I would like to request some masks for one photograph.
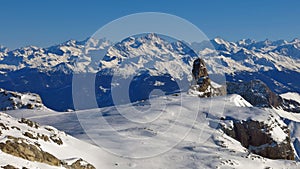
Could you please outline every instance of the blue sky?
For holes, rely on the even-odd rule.
[[[2,0],[0,3],[0,14],[1,18],[0,33],[0,44],[13,49],[18,47],[32,45],[44,47],[63,42],[70,39],[82,40],[90,36],[103,25],[113,20],[126,15],[141,12],[163,12],[179,16],[193,23],[206,34],[210,39],[219,36],[227,40],[235,41],[244,38],[251,38],[257,40],[263,40],[267,38],[273,40],[282,39],[291,40],[300,36],[300,0],[254,0],[250,1],[234,0],[209,0],[211,1],[191,0],[182,1],[176,0],[118,0],[120,1],[112,0],[102,1],[50,0],[38,1],[30,0],[26,1],[14,0]]]

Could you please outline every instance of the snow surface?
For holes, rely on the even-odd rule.
[[[52,150],[48,150],[62,158],[66,158],[67,156],[80,157],[96,166],[96,168],[120,168],[124,169],[137,168],[144,168],[148,169],[157,168],[229,168],[252,169],[255,165],[255,168],[299,168],[299,162],[284,160],[271,160],[251,153],[246,149],[237,141],[224,134],[221,130],[217,128],[221,117],[230,117],[241,120],[250,119],[262,121],[272,124],[272,120],[277,120],[281,121],[280,125],[285,125],[276,113],[251,107],[237,95],[230,95],[227,97],[221,97],[201,99],[184,94],[177,96],[166,96],[154,98],[150,102],[146,101],[129,104],[117,107],[111,107],[73,112],[59,113],[46,115],[36,116],[37,112],[43,110],[25,110],[28,111],[35,111],[35,116],[28,113],[23,113],[26,117],[45,125],[51,125],[71,135],[84,141],[90,142],[91,144],[85,143],[67,135],[61,135],[66,145],[59,147],[59,151],[64,153],[57,153],[58,149]],[[282,141],[282,134],[274,127],[272,137],[278,141]],[[6,112],[15,116],[21,116],[23,110],[14,110]],[[133,107],[142,112],[146,111],[147,114],[138,115],[132,113]],[[178,141],[178,144],[172,145],[170,149],[165,149],[171,144]],[[130,120],[142,121],[144,123],[135,123]],[[125,156],[132,156],[136,158],[121,158]],[[84,133],[83,128],[90,133],[88,134]],[[172,125],[175,130],[169,130]],[[93,140],[88,137],[93,135]],[[101,146],[95,146],[98,142]],[[151,104],[156,105],[151,108]],[[124,143],[124,138],[128,140]],[[138,158],[148,156],[148,158]],[[269,117],[273,117],[271,121]],[[218,110],[223,110],[224,107],[224,112]]]
[[[233,102],[236,106],[241,107],[253,107],[251,104],[242,97],[240,95],[234,94],[229,97],[230,102]]]
[[[281,118],[285,119],[285,120],[288,125],[289,130],[290,128],[291,133],[290,133],[294,149],[294,150],[296,154],[296,158],[299,162],[300,158],[299,159],[300,155],[300,114],[298,113],[293,113],[285,111],[282,109],[277,109],[274,108],[270,109],[265,109],[270,112],[277,113]]]
[[[99,158],[106,159],[101,153],[101,149],[85,142],[81,141],[58,130],[52,127],[48,126],[30,127],[26,124],[18,122],[18,119],[13,118],[4,113],[0,113],[0,117],[1,123],[10,128],[9,130],[0,130],[3,132],[0,136],[0,142],[5,142],[7,139],[6,135],[13,136],[17,138],[24,138],[28,144],[33,144],[38,143],[43,151],[47,152],[53,155],[59,159],[70,163],[70,159],[79,158],[87,159],[88,161],[92,161],[94,165],[99,166],[106,168],[107,165],[106,160],[99,160]],[[0,166],[4,166],[8,164],[18,167],[36,168],[46,169],[51,168],[64,168],[52,166],[37,162],[28,161],[5,153],[0,150]],[[56,135],[63,141],[63,145],[59,145],[50,140],[51,141],[45,141],[41,139],[31,139],[23,135],[24,132],[31,132],[35,137],[38,133],[43,134],[48,136],[52,135]],[[19,129],[13,128],[18,127]]]
[[[289,93],[285,93],[280,95],[281,97],[289,100],[293,100],[298,102],[299,104],[300,102],[300,94],[299,93],[291,92],[287,92]]]

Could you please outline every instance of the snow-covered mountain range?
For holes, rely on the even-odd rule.
[[[72,40],[47,48],[41,48],[33,46],[12,50],[0,46],[0,88],[0,109],[6,112],[0,114],[0,147],[1,167],[11,168],[15,167],[38,168],[129,168],[244,168],[299,168],[300,146],[299,116],[300,96],[300,40],[296,39],[290,42],[282,40],[273,42],[268,40],[259,42],[247,39],[236,42],[229,42],[220,38],[191,44],[176,40],[171,40],[159,35],[151,33],[127,38],[115,44],[105,40],[90,39],[80,42]],[[74,85],[72,80],[75,76],[87,84],[89,75],[95,76],[95,80],[90,84],[95,85],[95,95],[98,107],[89,107],[89,100],[84,100],[86,88]],[[198,94],[187,92],[190,86],[195,84],[199,85],[195,90],[211,88],[220,89],[216,94],[207,95],[219,97],[199,98]],[[81,105],[87,105],[84,110],[71,111],[78,96]],[[227,90],[230,94],[226,95],[225,82],[229,80]],[[199,55],[203,59],[196,62]],[[74,91],[83,95],[74,95]]]
[[[289,42],[284,40],[272,41],[268,40],[255,42],[257,41],[248,39],[244,39],[237,42],[229,42],[220,38],[216,38],[210,41],[213,46],[217,50],[218,54],[214,53],[215,52],[208,49],[207,45],[200,44],[196,44],[202,55],[206,56],[207,64],[219,69],[215,71],[221,71],[226,73],[227,81],[247,81],[257,79],[264,81],[271,89],[278,93],[282,93],[290,91],[295,91],[299,92],[299,83],[297,83],[300,79],[299,74],[300,70],[299,53],[300,48],[299,45],[300,39],[295,39]],[[213,62],[214,58],[220,59],[223,66],[217,67],[217,64]]]
[[[113,44],[106,40],[91,39],[82,41],[71,40],[64,43],[46,48],[41,48],[33,46],[10,50],[2,46],[0,52],[0,87],[10,90],[24,92],[31,92],[38,93],[42,98],[45,105],[53,109],[62,111],[73,107],[71,98],[72,88],[72,72],[84,72],[97,73],[96,83],[97,87],[97,99],[100,107],[112,105],[111,93],[110,92],[111,85],[117,85],[119,82],[111,82],[112,75],[127,79],[131,78],[135,79],[132,88],[143,92],[138,95],[131,96],[131,101],[145,99],[153,88],[146,90],[145,85],[153,84],[167,93],[172,93],[179,90],[174,82],[177,80],[183,80],[187,81],[191,80],[191,67],[193,58],[200,57],[204,58],[209,71],[217,73],[226,74],[226,81],[249,81],[255,79],[260,79],[265,83],[274,91],[278,93],[284,93],[289,91],[300,92],[300,86],[298,82],[300,81],[300,39],[295,39],[289,42],[284,40],[274,41],[267,40],[263,41],[257,41],[246,39],[236,42],[230,42],[220,38],[216,38],[210,41],[205,41],[188,45],[180,41],[175,41],[165,40],[164,37],[154,34],[147,34],[137,37],[130,37],[116,44]],[[119,65],[118,70],[111,71],[115,65]],[[136,79],[149,79],[146,83]],[[169,80],[173,78],[175,81]]]
[[[138,38],[130,37],[116,44],[108,50],[107,54],[103,60],[100,68],[109,67],[121,60],[125,58],[130,58],[134,56],[139,56],[143,55],[148,56],[157,55],[157,57],[162,56],[180,54],[188,54],[193,57],[196,52],[200,56],[218,56],[223,61],[224,69],[217,71],[222,71],[228,74],[243,71],[255,72],[260,71],[267,71],[276,69],[277,71],[288,70],[300,72],[299,60],[300,58],[300,39],[295,39],[289,42],[284,40],[272,41],[268,40],[262,41],[256,41],[249,39],[244,39],[237,42],[230,42],[220,38],[215,38],[210,41],[203,41],[200,43],[194,43],[190,44],[194,52],[180,41],[170,42],[155,34],[148,34]],[[34,46],[23,47],[18,49],[10,50],[2,45],[0,49],[1,71],[2,74],[12,71],[20,70],[24,68],[38,69],[40,71],[55,71],[62,70],[62,63],[65,70],[74,69],[74,62],[78,63],[78,58],[83,56],[85,51],[94,51],[98,52],[108,48],[113,44],[105,40],[90,39],[82,41],[70,40],[61,44],[45,48],[41,48]],[[215,66],[208,61],[207,62],[208,65]],[[99,71],[97,69],[89,71]]]
[[[294,71],[299,72],[299,62],[300,40],[296,39],[289,42],[282,40],[271,42],[273,41],[268,40],[256,42],[256,41],[248,39],[244,39],[237,42],[229,42],[220,38],[216,38],[210,41],[213,46],[218,52],[222,61],[226,67],[225,72],[229,74],[241,71],[247,71],[251,72],[276,70],[280,71],[285,70],[290,70]],[[207,48],[201,51],[201,54],[206,55],[217,55],[208,50],[210,48],[206,46]],[[203,44],[197,44],[199,50],[203,49]]]

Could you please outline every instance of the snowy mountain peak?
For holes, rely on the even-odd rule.
[[[212,40],[214,41],[218,44],[228,44],[228,42],[220,37],[217,37]]]
[[[84,45],[85,42],[84,41],[80,42],[76,40],[71,40],[73,39],[69,40],[59,45],[60,46],[70,46],[75,47],[79,45]]]
[[[249,39],[243,39],[237,42],[237,44],[241,46],[246,46],[254,43],[257,42],[253,40],[248,38]]]
[[[268,39],[266,39],[262,42],[267,46],[272,44],[272,41]]]
[[[216,50],[219,50],[227,52],[228,51],[232,51],[236,48],[236,44],[232,42],[227,41],[219,37],[218,37],[216,38],[215,38],[212,40],[211,41],[212,44]]]
[[[0,52],[4,52],[5,53],[9,51],[9,49],[2,45],[0,45]]]
[[[274,46],[277,46],[284,45],[288,43],[286,40],[279,40],[272,42],[273,47]]]
[[[213,60],[217,58],[221,55],[225,56],[224,60],[224,72],[229,73],[233,71],[240,71],[251,70],[256,71],[265,67],[264,70],[276,69],[280,70],[285,69],[300,71],[298,58],[300,58],[300,42],[298,38],[289,43],[284,40],[280,40],[272,42],[268,40],[256,42],[250,39],[244,39],[237,42],[229,42],[219,37],[215,38],[209,42],[202,42],[205,44],[197,44],[198,47],[193,46],[200,51],[193,51],[184,43],[180,41],[173,41],[167,40],[155,33],[150,33],[127,38],[113,46],[112,43],[104,39],[95,39],[91,38],[83,41],[70,40],[58,45],[53,46],[46,48],[41,48],[34,46],[26,47],[10,51],[4,47],[0,47],[0,59],[1,71],[5,72],[13,70],[19,70],[27,67],[39,69],[41,71],[48,71],[62,63],[66,64],[66,69],[73,69],[76,62],[82,58],[83,62],[87,62],[89,58],[83,58],[85,53],[92,53],[96,56],[100,53],[104,55],[104,60],[101,66],[110,67],[119,63],[125,58],[130,58],[136,56],[148,55],[149,56],[163,56],[168,59],[170,56],[181,55],[181,56],[188,55],[194,56],[198,54],[202,56],[214,56],[206,58],[212,60],[207,63],[216,64]],[[94,68],[90,68],[83,65],[82,69],[87,70],[98,70],[98,65]],[[251,54],[252,58],[242,56],[241,51],[248,51],[247,55]],[[248,58],[245,60],[235,60],[235,58]],[[107,55],[103,53],[109,48]],[[233,64],[236,70],[228,70],[233,68]],[[218,50],[216,53],[214,49]],[[174,57],[178,59],[179,57]]]
[[[158,40],[162,40],[161,39],[158,34],[154,33],[149,33],[144,37],[149,40],[154,40],[154,41]]]
[[[300,39],[298,38],[296,38],[292,40],[291,43],[300,43]]]
[[[129,37],[109,48],[108,51],[100,65],[103,68],[111,68],[119,64],[128,59],[139,58],[137,60],[129,62],[126,61],[126,64],[129,64],[137,69],[142,67],[147,68],[146,64],[151,63],[153,68],[159,72],[166,72],[160,69],[164,69],[170,64],[174,65],[169,67],[169,71],[173,72],[175,62],[177,66],[175,67],[181,66],[183,70],[183,66],[189,65],[191,66],[192,62],[192,58],[198,55],[190,48],[187,45],[180,41],[171,42],[162,38],[158,35],[154,33],[149,33],[151,34],[142,35],[138,37]],[[184,72],[187,72],[188,68],[184,67]],[[162,67],[163,63],[166,65]]]

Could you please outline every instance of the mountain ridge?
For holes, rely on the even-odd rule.
[[[187,44],[181,41],[169,41],[155,34],[147,34],[140,36],[127,38],[118,43],[113,44],[107,40],[101,39],[87,39],[83,41],[70,40],[63,43],[46,48],[41,48],[33,46],[16,49],[11,51],[3,48],[0,53],[0,87],[14,91],[38,93],[44,101],[46,106],[58,110],[63,111],[72,108],[72,79],[74,72],[83,73],[87,72],[96,74],[99,79],[96,84],[99,89],[97,96],[98,101],[101,106],[110,106],[113,100],[109,94],[110,90],[101,90],[110,88],[117,83],[111,82],[112,76],[117,76],[123,79],[134,76],[135,80],[131,86],[136,87],[149,84],[165,84],[156,87],[162,89],[167,93],[174,93],[178,88],[175,84],[176,80],[180,81],[185,80],[187,85],[192,78],[191,71],[193,60],[199,57],[204,58],[208,71],[212,78],[214,73],[226,76],[226,80],[234,82],[239,81],[248,81],[257,79],[261,80],[269,86],[272,90],[279,94],[287,92],[296,92],[300,93],[300,85],[296,83],[300,76],[300,60],[298,56],[300,52],[300,40],[296,39],[289,42],[284,40],[273,42],[269,40],[262,41],[244,40],[237,42],[230,42],[220,38],[216,38],[210,41],[204,41],[200,43]],[[142,96],[133,96],[132,101],[135,101],[147,98],[150,91],[146,91]],[[140,80],[144,78],[151,80],[145,83]],[[142,91],[148,87],[141,87],[138,89]],[[172,83],[173,87],[167,86]]]

